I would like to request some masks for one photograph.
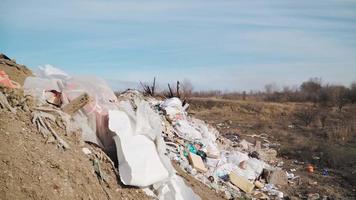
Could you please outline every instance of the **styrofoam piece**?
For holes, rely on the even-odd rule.
[[[130,185],[144,187],[160,182],[168,178],[169,173],[162,163],[157,152],[154,142],[144,135],[134,135],[130,120],[124,111],[113,110],[109,112],[109,129],[117,134],[114,137],[117,149],[117,153],[119,165],[120,179],[126,185]]]

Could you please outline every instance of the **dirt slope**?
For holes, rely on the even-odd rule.
[[[70,145],[71,149],[65,150],[58,146],[56,142],[44,138],[38,131],[36,126],[31,122],[34,105],[33,99],[28,96],[24,97],[22,89],[9,89],[0,86],[0,91],[4,94],[12,107],[16,108],[16,112],[11,112],[5,108],[0,107],[0,199],[27,199],[90,199],[94,200],[99,199],[150,199],[142,190],[137,188],[124,186],[120,181],[111,162],[105,154],[100,149],[89,144],[84,144],[81,140],[80,132],[73,132],[66,135],[65,130],[56,124],[52,124],[52,126],[60,136]],[[18,64],[4,55],[0,53],[0,70],[4,70],[12,80],[22,84],[27,76],[33,75],[27,67]],[[99,177],[95,170],[100,166],[104,181]],[[91,150],[91,154],[87,155],[83,153],[83,146]],[[94,165],[94,161],[98,161],[99,165]]]
[[[110,163],[104,161],[100,161],[101,167],[106,175],[107,183],[100,181],[95,173],[92,161],[83,153],[81,148],[77,144],[75,135],[64,137],[71,144],[71,149],[65,151],[54,144],[46,142],[38,132],[36,128],[30,121],[31,117],[28,112],[19,111],[15,114],[1,110],[0,116],[0,199],[149,199],[140,189],[130,188],[126,188],[120,185]]]
[[[27,77],[32,75],[32,72],[26,66],[19,64],[16,63],[16,61],[9,58],[5,55],[0,53],[0,71],[5,71],[5,72],[9,77],[12,80],[22,85]]]
[[[31,120],[35,105],[35,101],[29,96],[24,96],[22,89],[11,89],[0,86],[0,92],[6,95],[7,100],[12,107],[16,108],[16,113],[11,112],[5,108],[0,108],[0,200],[4,199],[72,199],[87,199],[91,200],[102,199],[151,199],[139,188],[126,186],[121,183],[117,170],[113,166],[112,162],[101,149],[90,144],[86,144],[81,140],[80,131],[67,134],[64,129],[55,123],[50,124],[60,136],[68,143],[71,148],[66,151],[57,145],[57,141],[52,139],[45,139],[37,129]],[[27,77],[33,74],[26,66],[18,64],[3,54],[0,54],[0,70],[4,71],[8,74],[10,79],[15,81],[22,85]],[[222,199],[222,195],[217,193],[181,170],[178,175],[182,176],[189,186],[199,195],[204,199]],[[98,166],[94,164],[94,161],[98,161],[105,180],[101,180],[97,173]],[[89,155],[83,154],[83,147],[90,149],[92,153]]]

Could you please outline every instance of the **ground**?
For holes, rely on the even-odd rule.
[[[69,142],[71,149],[67,150],[63,150],[53,143],[47,143],[32,123],[30,113],[19,110],[16,114],[6,111],[0,111],[0,199],[105,199],[149,199],[141,189],[123,186],[118,179],[112,167],[110,162],[100,161],[100,164],[106,176],[106,182],[100,181],[94,170],[93,163],[82,151],[82,147],[77,143],[77,139],[76,135],[64,136],[65,140]]]
[[[287,170],[296,169],[295,175],[301,176],[300,180],[282,189],[290,199],[305,199],[313,194],[318,193],[322,199],[325,195],[330,199],[356,199],[356,173],[355,169],[356,157],[356,141],[355,132],[356,106],[348,105],[340,111],[334,108],[329,108],[323,118],[315,119],[310,125],[304,126],[296,116],[301,108],[305,108],[313,110],[315,106],[307,103],[272,103],[249,101],[240,101],[211,98],[206,99],[198,98],[193,98],[189,100],[190,106],[189,112],[198,118],[204,120],[218,128],[222,137],[238,136],[239,140],[244,139],[254,143],[256,139],[273,146],[278,152],[278,157],[284,161],[283,168]],[[5,93],[12,106],[16,108],[16,113],[0,109],[0,199],[150,199],[141,189],[134,187],[127,187],[122,184],[112,163],[100,148],[80,142],[80,132],[66,133],[63,128],[57,124],[52,124],[54,128],[63,139],[69,143],[70,149],[65,150],[52,141],[43,137],[32,122],[33,99],[23,96],[22,90],[11,90],[0,87],[0,91]],[[176,173],[203,199],[224,199],[224,194],[216,192],[178,168]],[[26,67],[0,55],[0,70],[4,70],[12,80],[22,84],[27,76],[33,74]],[[315,173],[308,173],[305,169],[307,163],[315,165]],[[82,147],[88,148],[93,152],[89,156],[83,153]],[[321,174],[324,168],[328,168],[328,175]],[[102,169],[100,174],[96,170],[98,166]],[[321,119],[324,125],[320,127]],[[97,166],[94,161],[99,161]]]
[[[261,140],[264,144],[262,137],[267,137],[268,142],[277,149],[279,158],[283,159],[284,163],[283,168],[287,170],[292,169],[296,169],[295,175],[301,176],[301,180],[293,186],[284,188],[289,197],[304,198],[313,193],[318,193],[321,197],[326,196],[332,199],[356,199],[356,173],[355,169],[356,163],[356,136],[355,130],[356,118],[356,105],[349,105],[339,111],[335,108],[329,108],[328,117],[326,120],[324,128],[320,128],[320,123],[318,117],[307,127],[302,124],[294,114],[303,108],[311,108],[316,107],[309,103],[274,103],[251,101],[229,100],[214,98],[192,98],[190,101],[190,107],[189,112],[197,118],[202,119],[217,127],[222,136],[231,137],[231,135],[237,135],[240,140],[245,139],[253,143],[257,140]],[[305,168],[308,163],[314,164],[315,169],[315,173],[308,173]],[[321,175],[324,168],[328,170],[328,176]],[[345,132],[342,125],[352,126]]]

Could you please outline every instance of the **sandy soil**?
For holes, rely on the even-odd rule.
[[[106,176],[106,182],[100,181],[94,170],[93,163],[88,156],[83,153],[81,147],[78,146],[77,137],[74,135],[62,137],[71,144],[71,149],[65,151],[52,143],[46,143],[46,141],[37,130],[35,126],[30,122],[31,117],[29,113],[18,111],[16,115],[6,111],[0,111],[0,199],[149,199],[142,190],[123,186],[119,181],[112,167],[110,162],[100,161],[100,164]]]

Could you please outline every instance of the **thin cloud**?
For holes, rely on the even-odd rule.
[[[4,36],[0,38],[1,51],[15,56],[19,62],[35,67],[45,63],[51,63],[73,74],[90,73],[104,77],[109,80],[123,80],[131,82],[150,81],[153,76],[158,76],[163,83],[185,78],[189,78],[197,88],[208,89],[240,89],[259,88],[271,81],[294,84],[315,76],[346,84],[356,79],[353,74],[356,74],[356,1],[317,0],[311,2],[306,0],[298,1],[287,0],[265,1],[191,1],[187,2],[175,1],[59,1],[5,1],[1,5],[9,8],[0,13],[0,29]]]

